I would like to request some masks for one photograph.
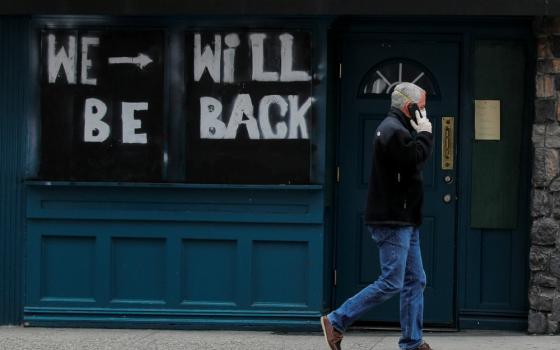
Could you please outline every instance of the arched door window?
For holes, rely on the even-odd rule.
[[[360,83],[360,87],[357,96],[366,98],[371,97],[389,97],[395,86],[403,82],[410,82],[419,86],[425,90],[429,98],[436,99],[440,97],[439,89],[438,85],[431,72],[424,66],[418,62],[409,59],[401,58],[392,58],[375,64],[366,74]]]

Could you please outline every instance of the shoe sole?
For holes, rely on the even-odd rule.
[[[325,341],[325,342],[331,350],[333,348],[330,344],[327,337],[327,331],[326,333],[325,323],[326,317],[324,316],[320,318],[322,328]]]

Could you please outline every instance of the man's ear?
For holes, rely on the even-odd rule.
[[[411,103],[412,102],[409,101],[405,102],[405,103],[402,108],[402,112],[408,117],[410,118],[412,117],[409,112],[409,109],[408,109]]]

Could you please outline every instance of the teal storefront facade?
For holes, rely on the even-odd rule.
[[[0,321],[4,324],[22,324],[26,326],[258,329],[318,330],[318,318],[375,276],[377,256],[361,224],[363,176],[367,168],[369,132],[388,107],[390,83],[379,89],[368,80],[378,69],[392,83],[425,73],[425,84],[431,84],[436,142],[430,176],[429,218],[423,248],[432,281],[426,292],[441,301],[426,312],[430,328],[527,329],[530,166],[533,83],[535,60],[532,18],[363,17],[326,15],[292,16],[86,16],[0,16],[0,49],[2,53],[0,99],[2,175],[2,281]],[[508,112],[517,121],[502,127],[501,140],[490,145],[475,139],[474,100],[505,100],[511,93],[519,97]],[[395,326],[399,320],[391,306],[368,315],[359,326]],[[400,65],[415,76],[390,78],[385,72]],[[483,170],[497,161],[483,157],[491,153],[502,158],[492,176]],[[498,203],[482,212],[478,207],[491,198]],[[152,62],[140,63],[137,52],[146,53]],[[512,181],[501,183],[497,178],[509,172]],[[450,155],[455,159],[451,168],[443,163]],[[492,189],[510,196],[491,197]],[[259,49],[265,61],[254,61]],[[497,80],[496,89],[484,88]]]
[[[232,32],[247,27],[254,27],[251,32],[281,33],[276,28],[308,33],[314,50],[312,57],[313,74],[326,76],[326,31],[321,21],[295,20],[288,26],[279,20],[231,20],[218,22],[200,19],[124,19],[114,22],[95,18],[73,26],[68,37],[77,32],[80,39],[99,33],[102,41],[112,33],[157,31],[165,36],[162,58],[166,120],[163,124],[169,139],[164,141],[165,160],[159,181],[106,181],[81,181],[49,180],[59,174],[57,167],[45,167],[45,138],[49,137],[45,119],[38,116],[49,112],[41,105],[30,106],[34,125],[42,125],[43,139],[28,139],[30,175],[25,182],[26,210],[26,258],[25,277],[26,292],[22,318],[25,325],[90,325],[124,327],[199,327],[203,328],[262,327],[314,327],[329,297],[324,294],[328,284],[325,256],[325,153],[315,151],[308,159],[305,184],[271,183],[262,172],[263,179],[250,183],[239,178],[231,183],[190,183],[186,148],[194,149],[199,146],[185,142],[187,132],[173,134],[179,125],[185,127],[185,114],[189,113],[183,105],[188,95],[175,93],[183,90],[187,80],[185,38],[198,30]],[[31,20],[32,56],[31,75],[42,75],[47,67],[40,62],[45,43],[39,40],[53,34],[64,39],[68,24],[68,18]],[[317,150],[326,149],[326,119],[316,117],[307,132],[311,147]],[[326,115],[327,80],[307,84],[315,100],[312,114]],[[84,76],[72,77],[61,63],[55,83],[76,79],[76,87]],[[31,94],[39,96],[50,86],[30,86]],[[108,100],[106,91],[100,91],[102,101]],[[210,169],[207,178],[222,169]],[[70,163],[76,153],[69,153],[66,160]],[[232,165],[231,173],[243,171]],[[96,92],[87,91],[85,97],[94,96]],[[78,100],[83,96],[77,93],[71,97]],[[262,161],[256,154],[255,167]],[[260,147],[259,139],[250,146]],[[102,85],[102,78],[97,76],[98,86]],[[72,179],[74,173],[62,174]],[[239,34],[241,41],[249,37]]]

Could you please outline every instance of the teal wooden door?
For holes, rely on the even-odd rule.
[[[442,117],[454,117],[454,125],[458,125],[459,95],[459,43],[447,37],[435,36],[395,36],[364,34],[348,34],[342,37],[342,63],[339,156],[340,173],[337,230],[337,284],[335,288],[335,308],[376,279],[380,271],[377,248],[369,236],[363,222],[368,178],[370,171],[373,134],[381,120],[385,117],[390,105],[390,94],[397,83],[403,81],[414,82],[428,91],[427,110],[433,125],[434,143],[433,154],[423,171],[425,191],[423,224],[421,228],[421,246],[428,283],[425,293],[425,324],[450,325],[454,324],[454,283],[456,200],[456,164],[448,170],[442,166]],[[399,322],[399,299],[396,295],[391,300],[369,312],[361,321]],[[449,155],[454,155],[451,141],[454,134],[450,133],[448,137]]]

